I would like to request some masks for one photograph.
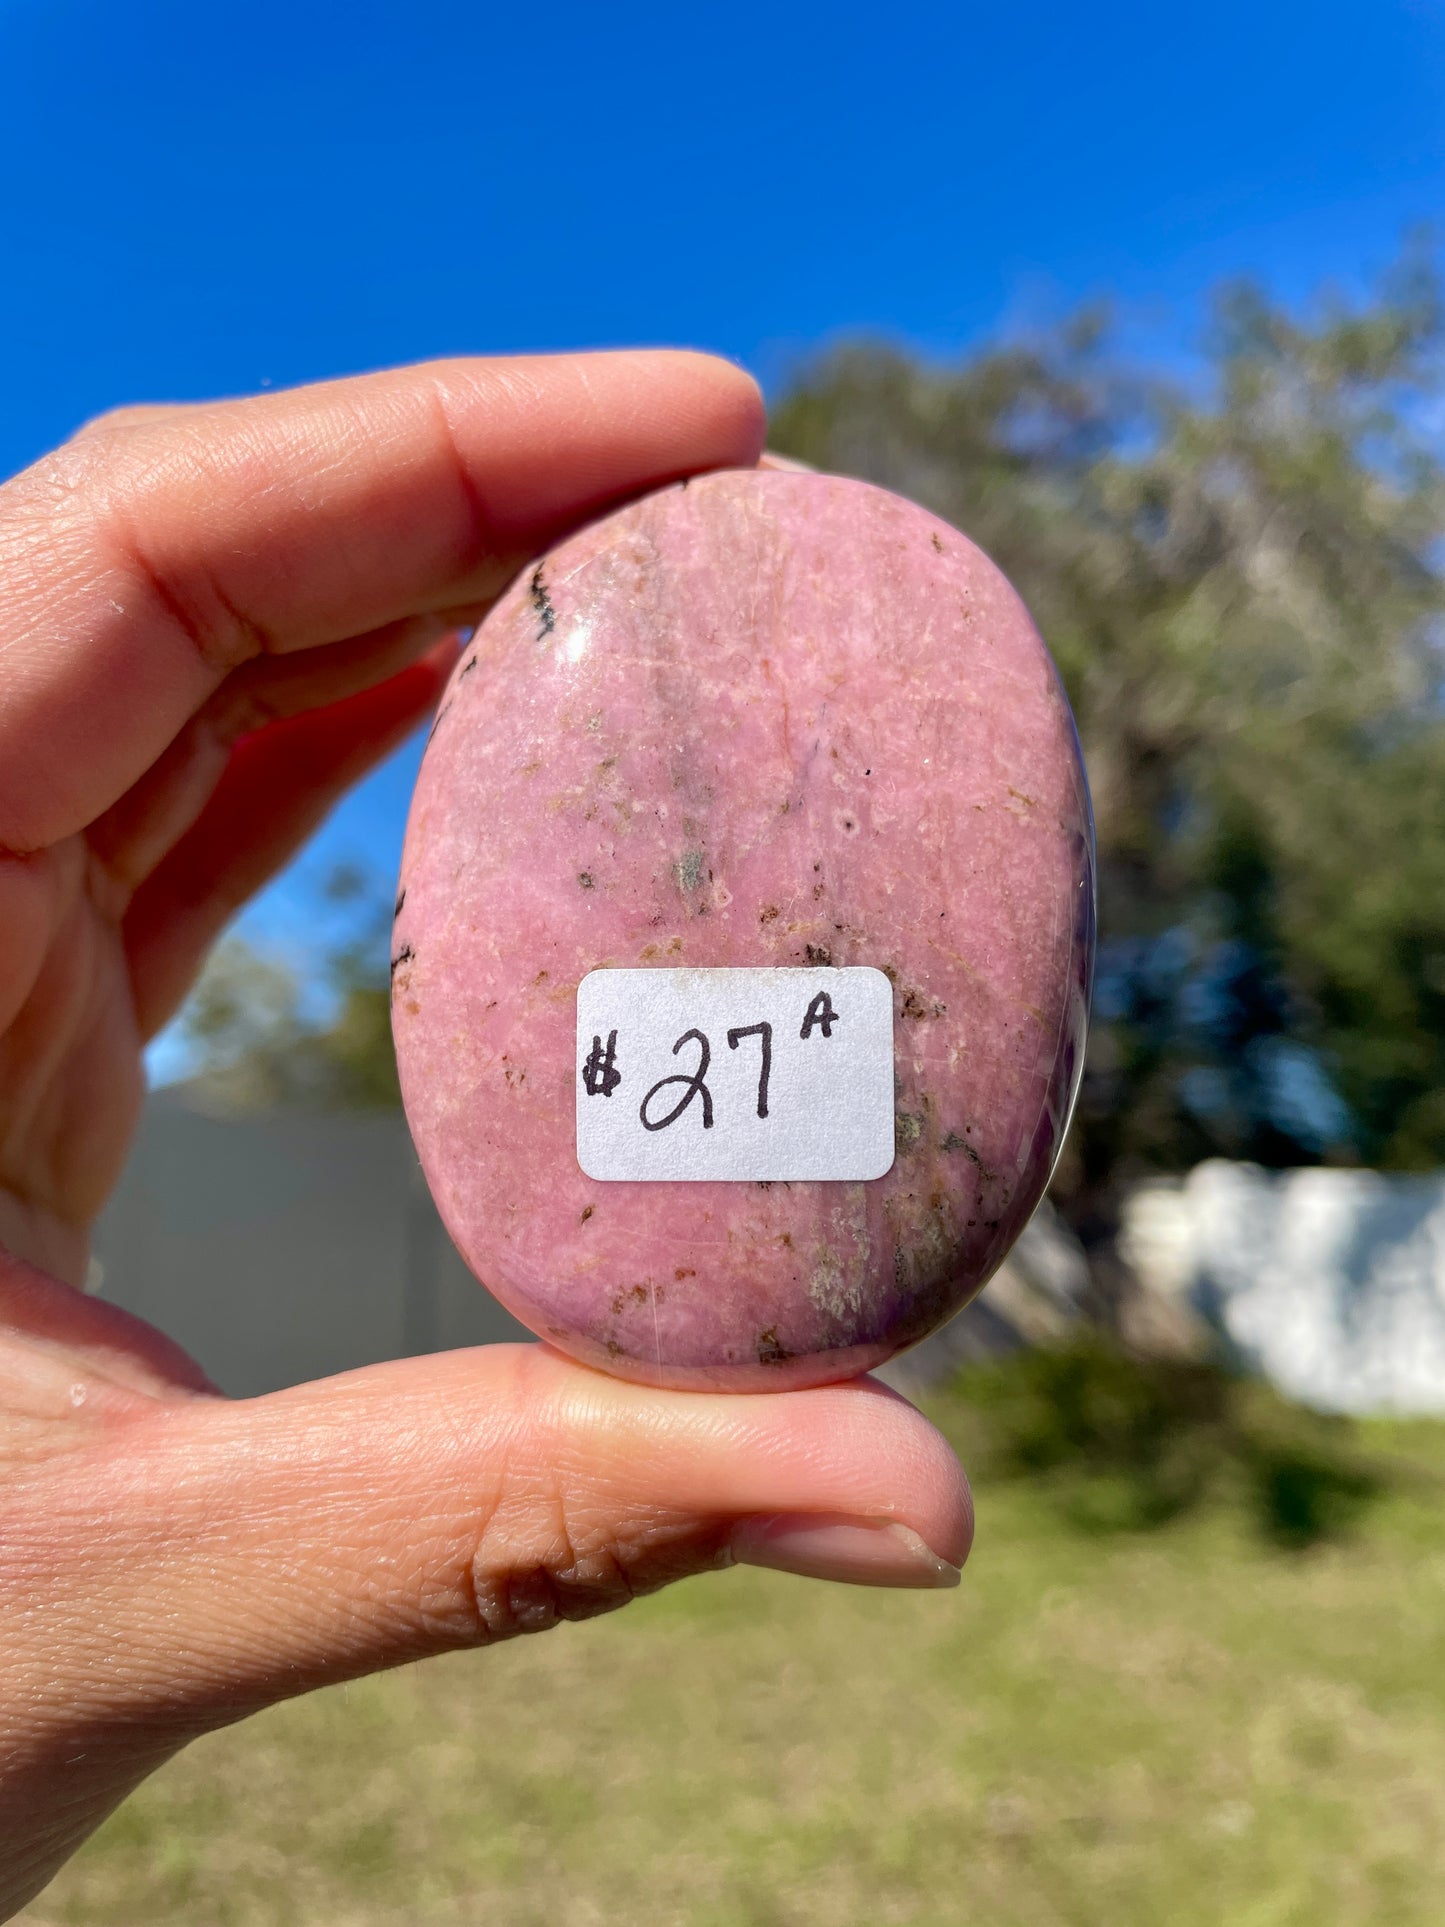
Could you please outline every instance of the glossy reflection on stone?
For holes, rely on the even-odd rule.
[[[957,531],[902,499],[853,480],[785,472],[725,472],[663,490],[582,531],[523,573],[476,634],[441,706],[411,806],[393,951],[394,1022],[405,1103],[423,1165],[449,1230],[479,1278],[529,1327],[581,1360],[648,1383],[741,1390],[796,1387],[865,1371],[927,1334],[980,1288],[1031,1214],[1057,1154],[1081,1069],[1093,944],[1092,829],[1076,734],[1058,676],[1021,603],[993,565]],[[869,1182],[608,1184],[586,1178],[575,1159],[575,996],[580,979],[597,966],[812,964],[875,964],[894,984],[897,1158],[889,1175]]]

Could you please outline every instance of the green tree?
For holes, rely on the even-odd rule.
[[[1093,788],[1100,844],[1101,963],[1094,1038],[1078,1124],[1057,1187],[1081,1228],[1107,1226],[1120,1181],[1216,1153],[1286,1164],[1326,1157],[1410,1166],[1445,1160],[1445,735],[1440,696],[1442,471],[1428,432],[1442,334],[1438,290],[1422,258],[1408,259],[1358,308],[1333,302],[1300,319],[1243,285],[1219,296],[1198,380],[1188,385],[1137,372],[1119,360],[1100,315],[1084,315],[1045,340],[979,352],[956,366],[927,365],[892,346],[844,345],[804,372],[773,418],[776,446],[822,468],[865,476],[932,506],[987,548],[1026,597],[1061,666],[1077,713]]]
[[[391,910],[374,881],[349,866],[339,866],[328,878],[321,893],[328,904],[352,906],[352,931],[328,950],[320,984],[307,985],[295,963],[264,952],[233,934],[213,954],[182,1016],[182,1035],[193,1064],[188,1088],[201,1103],[223,1112],[246,1113],[281,1107],[321,1110],[391,1107],[401,1101],[391,1037],[388,961]]]

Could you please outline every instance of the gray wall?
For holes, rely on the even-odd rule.
[[[97,1230],[92,1288],[160,1327],[189,1351],[223,1390],[242,1397],[383,1359],[530,1335],[473,1278],[454,1249],[430,1201],[403,1118],[395,1114],[221,1119],[190,1109],[183,1095],[161,1092],[150,1098],[131,1162]]]

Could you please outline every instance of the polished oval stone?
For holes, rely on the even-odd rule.
[[[968,539],[915,505],[861,482],[801,472],[721,472],[657,492],[588,527],[518,576],[460,660],[425,754],[408,823],[393,951],[393,1015],[404,1101],[422,1164],[450,1233],[480,1280],[529,1327],[579,1360],[651,1384],[739,1390],[793,1387],[861,1373],[928,1334],[981,1288],[1035,1208],[1060,1146],[1082,1066],[1093,949],[1093,840],[1087,790],[1073,722],[1056,670],[1013,589]],[[594,968],[875,965],[893,984],[896,1158],[887,1176],[848,1182],[603,1182],[584,1175],[576,1154],[578,984]]]

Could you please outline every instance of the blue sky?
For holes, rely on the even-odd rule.
[[[1329,279],[1352,288],[1390,259],[1405,228],[1445,213],[1445,0],[1215,0],[1194,8],[1142,3],[793,5],[459,6],[447,4],[0,0],[0,475],[14,471],[96,411],[124,401],[229,394],[436,354],[656,342],[709,346],[743,361],[775,389],[816,344],[849,331],[887,332],[940,355],[1103,291],[1122,299],[1133,330],[1167,354],[1187,341],[1211,282],[1252,271],[1290,299]],[[393,871],[416,752],[412,747],[337,813],[316,850],[249,915],[250,930],[274,941],[299,941],[312,879],[339,855]]]

